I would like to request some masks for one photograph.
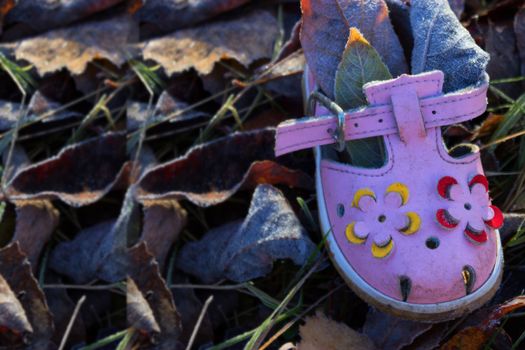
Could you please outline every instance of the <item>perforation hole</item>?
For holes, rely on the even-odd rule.
[[[354,123],[354,127],[358,128],[357,127],[360,125],[358,123]]]
[[[379,123],[383,123],[383,119],[379,119]]]
[[[440,240],[436,237],[429,237],[426,241],[426,247],[433,250],[434,249],[438,248],[440,244]]]
[[[432,113],[434,115],[438,112],[436,110],[432,110],[431,114]]]

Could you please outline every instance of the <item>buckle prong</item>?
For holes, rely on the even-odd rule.
[[[308,99],[307,106],[307,114],[310,115],[315,112],[315,102],[319,103],[337,117],[337,125],[336,129],[330,134],[336,142],[335,148],[339,152],[344,151],[345,147],[345,114],[343,110],[337,103],[333,101],[325,95],[318,91],[313,91],[310,95]]]

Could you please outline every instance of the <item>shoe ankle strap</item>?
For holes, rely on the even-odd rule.
[[[472,119],[480,115],[486,110],[487,102],[486,96],[489,85],[485,84],[473,89],[444,95],[419,98],[421,112],[426,129],[438,127],[462,122]],[[338,124],[338,118],[323,108],[318,108],[319,117],[309,117],[285,121],[278,126],[276,133],[275,152],[276,156],[312,147],[334,143],[333,133]],[[399,133],[392,105],[388,103],[345,112],[345,140],[353,140],[376,136],[382,136]],[[415,79],[413,76],[408,79]],[[405,75],[402,79],[407,79]]]

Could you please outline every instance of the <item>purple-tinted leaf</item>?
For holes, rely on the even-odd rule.
[[[303,265],[315,250],[315,246],[309,238],[286,199],[280,191],[269,185],[259,185],[255,190],[247,217],[241,222],[233,222],[212,230],[205,235],[201,241],[188,243],[181,249],[177,262],[177,266],[184,271],[197,277],[208,284],[224,278],[239,282],[243,282],[266,275],[271,271],[274,259],[291,259],[296,265]]]

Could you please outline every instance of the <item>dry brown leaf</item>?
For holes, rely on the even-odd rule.
[[[81,206],[93,203],[101,198],[120,183],[126,181],[129,169],[125,164],[126,159],[125,148],[126,135],[122,133],[107,133],[107,134],[84,141],[64,148],[55,156],[26,167],[17,172],[9,182],[6,194],[11,201],[53,199],[59,199],[72,206]]]
[[[9,286],[6,280],[0,274],[0,330],[7,329],[16,334],[32,333],[33,330],[28,320],[24,310],[21,304],[14,293]]]
[[[132,278],[128,278],[126,283],[127,289],[127,321],[129,326],[146,333],[150,335],[153,335],[160,332],[160,328],[156,321],[152,311],[148,303]]]
[[[129,277],[134,280],[138,288],[147,300],[160,329],[160,332],[156,349],[163,350],[169,350],[178,349],[179,339],[181,335],[181,318],[175,306],[172,295],[166,284],[165,280],[161,277],[158,265],[154,258],[148,250],[146,242],[142,242],[128,250],[127,254]]]
[[[53,318],[49,310],[44,293],[40,288],[38,282],[33,276],[30,265],[16,242],[0,250],[0,273],[8,283],[11,289],[17,296],[25,311],[27,318],[33,329],[32,335],[29,341],[29,345],[23,349],[29,350],[46,349],[50,346],[50,340],[54,331]]]
[[[178,237],[183,227],[185,226],[187,214],[177,201],[173,200],[158,200],[156,201],[147,201],[143,203],[144,209],[143,227],[141,240],[146,242],[149,250],[156,259],[161,270],[164,266],[166,257],[173,243]]]
[[[37,267],[40,254],[45,244],[47,243],[58,224],[59,218],[59,212],[55,209],[50,201],[44,200],[33,200],[29,201],[15,201],[17,215],[16,216],[16,227],[12,242],[18,242],[21,250],[26,254],[31,265],[34,273],[38,271]]]
[[[274,41],[278,34],[278,26],[275,17],[269,13],[261,10],[249,13],[242,17],[227,21],[219,21],[189,29],[181,30],[167,36],[144,43],[143,54],[144,59],[151,59],[162,65],[168,75],[188,70],[193,68],[203,75],[211,73],[214,67],[215,63],[223,59],[234,59],[246,66],[257,60],[271,57]],[[254,36],[250,33],[258,33]]]
[[[315,316],[307,317],[304,325],[300,326],[300,331],[301,341],[297,346],[297,350],[339,350],[343,349],[362,350],[370,350],[375,348],[371,340],[366,336],[352,329],[345,324],[337,322],[328,318],[322,312],[317,312]]]
[[[73,74],[78,75],[84,72],[88,63],[96,59],[106,59],[118,66],[126,62],[129,57],[126,56],[126,45],[130,42],[136,41],[138,33],[135,22],[127,16],[101,21],[95,21],[51,31],[39,36],[22,41],[16,46],[15,53],[16,60],[25,60],[34,65],[41,76],[66,68]]]
[[[286,166],[295,165],[292,157],[280,157],[276,160],[273,153],[274,141],[274,129],[259,129],[250,132],[234,133],[222,138],[196,146],[188,151],[184,156],[169,162],[161,164],[147,171],[137,184],[137,201],[142,202],[148,200],[171,199],[186,199],[199,206],[206,207],[220,203],[225,201],[242,188],[250,188],[262,183],[273,184],[285,184],[291,187],[311,188],[313,184],[311,178],[302,171],[292,169]]]
[[[479,350],[483,349],[486,342],[492,337],[494,333],[498,331],[498,327],[501,322],[503,317],[516,310],[525,307],[525,296],[521,295],[513,298],[500,305],[495,306],[487,318],[480,325],[465,328],[456,334],[446,343],[441,348],[441,350],[455,350],[459,349],[472,350]]]

